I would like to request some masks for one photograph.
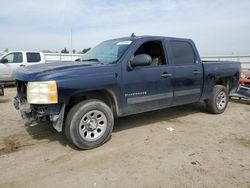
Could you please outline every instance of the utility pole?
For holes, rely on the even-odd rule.
[[[70,42],[70,49],[71,59],[72,61],[72,27],[70,30],[70,37],[71,35]]]

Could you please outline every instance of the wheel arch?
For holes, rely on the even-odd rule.
[[[216,78],[214,86],[218,85],[222,85],[225,86],[229,94],[232,90],[236,90],[238,88],[235,88],[234,83],[233,85],[234,81],[232,77],[222,77],[217,79]]]
[[[118,115],[118,110],[119,112],[117,98],[115,94],[112,90],[105,89],[101,89],[99,90],[87,91],[85,92],[76,94],[68,98],[66,107],[66,111],[67,111],[73,107],[75,105],[80,102],[84,100],[95,99],[99,100],[103,102],[108,105],[111,109],[115,117],[119,116]]]

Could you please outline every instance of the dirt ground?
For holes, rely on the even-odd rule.
[[[80,151],[68,145],[64,136],[54,130],[50,125],[42,124],[32,127],[26,126],[18,113],[12,105],[12,99],[15,94],[15,88],[7,88],[5,97],[0,97],[0,187],[109,187],[151,187],[227,187],[250,187],[250,105],[246,103],[230,102],[228,108],[223,115],[212,115],[205,112],[204,104],[193,104],[121,118],[116,121],[112,138],[104,145],[94,150]]]

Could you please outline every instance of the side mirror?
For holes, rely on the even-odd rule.
[[[131,60],[129,64],[131,68],[138,66],[147,66],[151,64],[152,63],[152,59],[151,56],[150,56],[146,54],[140,54],[138,55],[137,55]]]
[[[8,63],[8,59],[3,58],[2,60],[1,58],[1,63]]]

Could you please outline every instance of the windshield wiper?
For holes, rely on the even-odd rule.
[[[83,59],[80,61],[84,61],[82,62],[87,61],[92,61],[97,62],[103,65],[104,65],[104,63],[99,61],[99,59],[95,58],[91,58],[93,59]]]
[[[95,61],[100,62],[97,58],[94,58],[90,59],[83,59],[80,61]]]

